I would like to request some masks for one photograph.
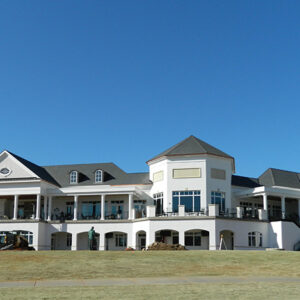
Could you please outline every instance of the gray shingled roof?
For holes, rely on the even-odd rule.
[[[34,173],[40,178],[48,182],[59,186],[59,183],[43,168],[21,157],[11,152],[7,151],[10,154]]]
[[[287,171],[278,169],[270,168],[269,168],[259,177],[259,181],[261,185],[268,186],[280,186],[294,188],[300,189],[300,174],[295,172]]]
[[[121,169],[113,163],[105,163],[83,164],[64,165],[44,166],[39,166],[11,152],[7,151],[10,154],[34,173],[41,179],[58,186],[63,187],[70,186],[70,172],[74,170],[78,172],[79,176],[79,181],[77,185],[113,185],[136,184],[147,184],[151,183],[148,172],[142,173],[127,173]],[[95,183],[95,170],[102,170],[104,175],[104,179],[102,183]]]
[[[127,173],[125,172],[113,163],[97,163],[95,164],[86,164],[66,165],[48,166],[42,167],[63,187],[70,186],[75,184],[70,184],[70,178],[69,176],[71,171],[77,171],[79,174],[79,181],[77,185],[111,185],[134,184],[146,184],[150,183],[149,178],[149,173]],[[102,170],[104,173],[104,179],[102,183],[95,183],[95,170]]]
[[[165,156],[186,155],[208,154],[210,154],[233,159],[233,157],[214,147],[199,139],[192,135],[191,136],[173,146],[156,156],[149,160],[148,162],[161,157]]]
[[[257,178],[252,178],[240,176],[232,175],[232,185],[237,186],[253,188],[257,187],[262,186],[270,187],[275,186],[294,188],[300,189],[300,173],[289,171],[271,168],[269,168],[261,175]]]

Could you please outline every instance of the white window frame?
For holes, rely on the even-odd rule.
[[[96,170],[95,173],[95,183],[102,183],[103,181],[103,171],[99,169],[100,170]],[[100,181],[99,178],[100,177]],[[99,175],[100,173],[100,176]]]
[[[70,172],[70,184],[77,184],[78,182],[78,171],[73,170],[73,171]],[[75,181],[74,179],[75,177]]]

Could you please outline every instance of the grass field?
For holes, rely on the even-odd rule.
[[[109,278],[113,279],[128,278],[182,277],[203,276],[239,277],[285,277],[300,278],[300,252],[268,251],[171,251],[126,252],[52,251],[30,252],[8,252],[0,252],[0,281],[6,281],[76,279]],[[155,299],[159,298],[186,299],[252,299],[256,298],[285,299],[300,299],[300,284],[296,282],[249,282],[243,283],[208,283],[192,284],[129,286],[42,288],[19,288],[15,289],[1,288],[0,293],[8,299],[100,299]]]

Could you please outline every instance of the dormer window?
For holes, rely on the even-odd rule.
[[[76,171],[72,171],[70,174],[70,184],[77,184],[78,182],[78,172]]]
[[[103,174],[102,170],[96,170],[95,175],[95,183],[98,183],[103,182]]]

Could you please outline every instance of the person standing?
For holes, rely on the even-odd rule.
[[[89,246],[89,250],[94,250],[94,244],[95,236],[95,232],[94,227],[91,227],[91,228],[88,233],[88,240]]]

